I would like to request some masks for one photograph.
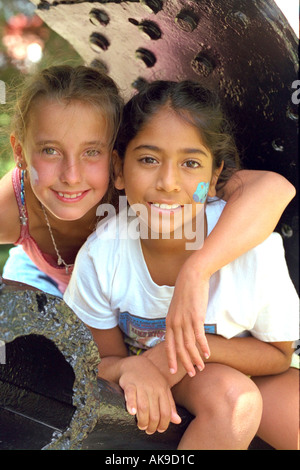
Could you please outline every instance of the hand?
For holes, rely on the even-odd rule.
[[[142,356],[133,356],[124,359],[120,377],[119,384],[124,392],[127,410],[132,415],[136,415],[139,429],[145,430],[147,434],[152,434],[156,431],[163,432],[168,428],[170,421],[177,425],[182,421],[176,410],[176,406],[171,391],[166,380],[155,365],[148,359]]]
[[[174,294],[170,305],[168,314],[166,318],[166,331],[165,344],[169,368],[172,374],[177,373],[177,354],[186,371],[192,378],[195,374],[194,364],[199,370],[203,370],[204,364],[201,353],[206,360],[210,354],[209,347],[205,336],[204,325],[205,318],[208,300],[209,284],[209,277],[205,278],[199,276],[199,264],[195,270],[194,261],[191,256],[183,266],[177,278]]]
[[[166,380],[171,390],[174,385],[175,385],[181,381],[187,373],[182,365],[179,360],[176,374],[171,374],[168,365],[165,344],[162,342],[150,348],[143,353],[143,356],[148,358],[159,370]]]

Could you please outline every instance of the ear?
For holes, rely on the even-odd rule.
[[[123,174],[123,163],[118,154],[116,150],[114,150],[112,155],[114,172],[114,184],[116,189],[121,190],[125,188]]]
[[[209,188],[208,195],[210,197],[215,197],[216,195],[216,185],[219,177],[223,169],[224,165],[224,161],[222,161],[222,164],[217,168],[213,171],[213,173]]]
[[[18,165],[19,167],[21,163],[23,169],[25,169],[27,166],[25,159],[23,147],[22,145],[13,134],[11,134],[10,139],[11,146],[13,151],[15,161]]]

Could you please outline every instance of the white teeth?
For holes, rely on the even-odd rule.
[[[74,194],[70,194],[59,192],[58,191],[58,195],[61,197],[72,199],[73,199],[82,195],[82,192]]]
[[[179,208],[177,207],[181,207],[180,204],[174,204],[168,205],[170,204],[165,204],[153,203],[154,206],[158,208],[165,209],[169,210]]]

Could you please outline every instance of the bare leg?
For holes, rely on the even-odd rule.
[[[299,369],[291,368],[286,372],[275,376],[253,377],[253,380],[259,389],[263,399],[263,411],[261,424],[258,431],[258,435],[269,444],[273,447],[279,450],[299,450]]]
[[[178,449],[186,450],[190,449],[241,450],[246,450],[257,431],[261,419],[262,409],[262,401],[261,396],[256,386],[248,377],[236,370],[224,365],[212,363],[207,364],[203,372],[197,371],[196,377],[191,378],[187,375],[180,383],[173,387],[172,391],[176,403],[183,406],[195,416],[194,420],[190,423],[181,440]]]

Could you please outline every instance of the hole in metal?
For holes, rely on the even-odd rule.
[[[135,54],[137,59],[141,59],[145,64],[148,68],[152,67],[155,65],[156,61],[156,59],[153,53],[147,49],[142,48],[138,48],[140,49],[137,49]]]
[[[160,29],[158,25],[153,22],[148,20],[145,20],[140,23],[139,22],[138,28],[149,36],[152,40],[156,40],[160,39],[162,34]]]
[[[90,22],[94,25],[99,25],[105,26],[109,23],[110,19],[107,13],[103,10],[97,9],[95,8],[91,10],[89,14]]]
[[[161,0],[140,0],[140,3],[148,7],[156,14],[163,9],[163,1]]]
[[[183,9],[178,14],[175,19],[176,24],[177,24],[180,29],[186,32],[192,32],[197,27],[198,23],[198,18],[195,14],[195,13],[189,10]]]
[[[142,89],[147,82],[144,78],[140,77],[139,77],[133,82],[132,83],[132,87],[139,91]]]
[[[272,141],[272,146],[275,151],[280,152],[284,152],[284,141],[281,139],[279,138]]]
[[[205,77],[209,76],[213,71],[215,67],[215,65],[213,61],[209,55],[205,53],[200,53],[192,60],[191,65],[193,69],[196,73]]]
[[[282,224],[281,229],[281,233],[284,238],[291,238],[293,235],[293,229],[287,224]]]
[[[99,50],[106,51],[108,48],[110,44],[106,37],[96,32],[93,32],[90,36],[89,41],[92,48],[95,52],[99,52]]]

